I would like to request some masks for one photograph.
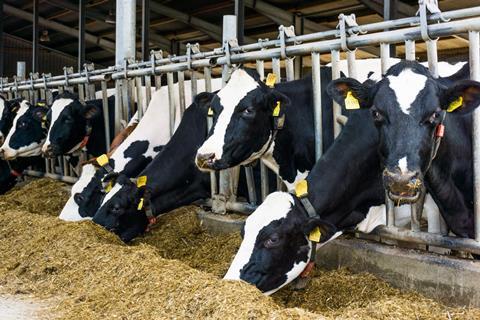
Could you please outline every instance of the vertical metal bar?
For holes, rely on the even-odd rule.
[[[302,62],[303,58],[302,56],[298,56],[294,59],[295,79],[297,79],[301,78],[302,72]],[[295,16],[294,14],[294,22],[295,32],[298,36],[303,34],[302,25],[302,17],[296,14]]]
[[[383,13],[384,21],[393,20],[397,18],[397,0],[384,0],[384,4],[383,8],[384,12]],[[392,57],[396,56],[396,45],[394,44],[390,44],[389,47],[389,53]],[[388,32],[388,29],[384,30]]]
[[[205,87],[205,91],[208,92],[212,92],[211,74],[211,69],[208,67],[204,67],[204,73]]]
[[[85,19],[86,1],[88,0],[79,0],[79,11],[78,34],[78,67],[79,73],[83,68],[83,66],[85,62]]]
[[[312,60],[312,79],[313,91],[314,113],[314,118],[315,140],[315,155],[317,160],[321,157],[322,153],[323,144],[322,137],[322,124],[321,91],[321,86],[320,63],[320,54],[317,52],[312,52],[311,56]]]
[[[182,117],[186,107],[185,94],[185,76],[183,71],[179,71],[178,73],[177,71],[178,79],[178,85],[179,97],[180,117]]]
[[[146,75],[144,79],[145,79],[145,92],[146,106],[148,109],[149,104],[151,100],[151,77],[150,75]]]
[[[170,132],[170,136],[172,136],[174,132],[175,118],[175,114],[176,110],[175,103],[174,84],[174,80],[173,73],[171,72],[170,71],[167,75],[168,94],[169,100],[169,118]]]
[[[121,124],[122,115],[123,103],[121,86],[122,80],[119,80],[115,81],[115,114],[114,129],[115,135],[119,133],[122,129]]]
[[[192,70],[191,75],[191,92],[192,100],[193,102],[193,98],[197,95],[198,91],[197,82],[197,72],[194,70]]]
[[[299,58],[297,57],[295,58],[287,57],[285,61],[286,67],[286,77],[287,81],[292,81],[295,79],[294,64],[294,59]]]
[[[4,42],[4,37],[3,33],[4,29],[4,24],[3,22],[4,18],[3,5],[4,1],[0,0],[0,77],[4,77],[4,60],[5,54],[4,47],[5,49]]]
[[[416,232],[420,231],[420,222],[418,212],[422,207],[423,209],[423,202],[420,206],[420,204],[412,204],[410,205],[411,215],[411,230]]]
[[[473,115],[473,156],[474,178],[474,207],[475,239],[480,242],[480,110],[476,109]],[[476,81],[480,81],[480,56],[479,31],[469,31],[468,35],[469,37],[469,52],[470,74],[470,78]]]
[[[161,87],[161,76],[163,75],[155,75],[155,90],[159,90]]]
[[[252,167],[248,166],[249,167],[245,167],[246,180],[248,188],[249,202],[254,205],[258,204],[257,203],[257,198],[255,190],[255,183],[253,174]],[[252,188],[249,186],[253,186]],[[249,169],[251,170],[246,170]]]
[[[261,191],[262,201],[266,198],[269,193],[268,169],[265,164],[261,161],[260,162],[261,186]],[[256,69],[262,82],[264,79],[264,61],[262,60],[257,60],[256,63]]]
[[[337,50],[332,50],[331,53],[331,60],[332,76],[332,80],[334,80],[340,78],[340,52]],[[340,134],[342,127],[337,121],[337,117],[341,115],[342,111],[341,107],[338,103],[334,102],[333,103],[333,122],[334,136],[335,138]]]
[[[136,77],[135,80],[136,91],[137,101],[137,105],[138,119],[140,120],[143,116],[143,112],[144,108],[143,104],[145,100],[144,101],[142,86],[142,78],[140,77]]]
[[[101,81],[102,101],[102,103],[104,118],[105,137],[106,149],[108,152],[110,148],[110,124],[109,113],[108,100],[107,89],[107,85],[106,81]],[[117,118],[117,113],[116,116]]]
[[[38,10],[39,0],[33,0],[33,22],[32,49],[32,71],[33,73],[38,72],[38,61],[39,45],[38,40],[39,42],[38,32],[39,34],[38,25],[38,14],[39,16]]]
[[[357,79],[356,60],[356,50],[352,50],[354,51],[348,51],[347,54],[347,59],[348,71],[349,77]]]
[[[208,92],[212,92],[211,75],[211,69],[208,67],[204,67],[204,71],[205,91]],[[211,172],[210,174],[211,194],[212,199],[216,193],[217,195],[218,186],[215,172]],[[207,123],[208,133],[213,125],[213,121],[212,117],[207,117]]]
[[[381,71],[382,75],[385,75],[390,65],[389,66],[390,58],[390,45],[385,43],[381,43],[380,46],[381,66]]]
[[[150,57],[149,48],[149,38],[150,32],[149,28],[150,20],[150,0],[142,0],[142,57],[143,61],[148,61],[149,57]]]
[[[430,40],[426,42],[427,46],[427,50],[428,62],[429,70],[432,75],[434,78],[438,78],[438,63],[437,44],[437,40]]]
[[[244,44],[244,13],[245,9],[244,4],[244,0],[235,0],[235,14],[237,21],[237,36],[239,46]]]
[[[415,61],[416,57],[415,56],[415,41],[413,40],[406,40],[405,43],[405,58],[406,60]]]
[[[25,80],[26,74],[26,62],[24,61],[17,61],[17,79],[18,81]]]
[[[78,95],[79,99],[82,103],[85,102],[86,99],[85,98],[84,85],[83,84],[79,84],[78,87]]]
[[[280,59],[278,58],[273,58],[272,61],[272,71],[276,76],[276,83],[279,83],[281,80],[281,68]]]
[[[393,201],[389,198],[388,193],[386,190],[385,195],[385,200],[386,216],[386,220],[387,226],[394,226],[395,224],[395,218],[394,205]]]

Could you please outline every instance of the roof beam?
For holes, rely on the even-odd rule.
[[[42,17],[39,17],[39,24],[47,28],[69,35],[73,37],[78,38],[78,29],[66,26],[57,22],[48,20]],[[96,45],[106,50],[111,52],[115,52],[115,43],[108,40],[103,39],[88,33],[85,33],[85,41]],[[19,9],[7,4],[3,4],[4,13],[15,17],[32,22],[33,21],[33,17],[32,13]]]

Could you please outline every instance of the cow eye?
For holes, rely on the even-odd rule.
[[[23,121],[19,123],[18,127],[21,128],[25,127],[27,125],[26,122]]]
[[[383,115],[377,110],[376,109],[372,109],[371,112],[373,118],[375,122],[382,122],[384,119]]]
[[[280,243],[280,239],[277,234],[273,234],[273,235],[268,238],[268,239],[264,241],[264,246],[267,248],[272,248],[278,246]]]
[[[426,122],[426,123],[431,124],[433,124],[437,122],[440,118],[440,114],[439,112],[435,112],[431,114],[431,115]]]
[[[251,115],[254,111],[253,107],[249,107],[243,110],[243,114],[247,115]]]

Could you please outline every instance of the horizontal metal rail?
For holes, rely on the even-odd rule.
[[[68,176],[66,176],[58,174],[48,173],[39,171],[29,170],[24,170],[23,174],[30,176],[42,178],[43,177],[45,177],[64,182],[72,184],[76,183],[79,179],[74,177]]]

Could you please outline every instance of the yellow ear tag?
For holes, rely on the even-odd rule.
[[[447,110],[447,112],[452,112],[461,106],[462,106],[463,102],[463,98],[461,95],[459,98],[452,102],[450,104]]]
[[[111,180],[105,188],[105,192],[107,193],[111,191],[112,187],[112,182]]]
[[[277,101],[276,105],[273,111],[273,115],[274,117],[278,117],[280,112],[281,104],[281,102],[279,101]]]
[[[348,110],[360,109],[360,107],[358,99],[354,97],[351,91],[348,91],[347,95],[344,101],[345,103],[345,108]]]
[[[309,240],[312,241],[316,242],[320,242],[321,234],[319,227],[316,227],[310,232],[309,236]]]
[[[96,160],[99,165],[103,167],[105,165],[109,162],[108,156],[105,154],[102,155],[96,158]]]
[[[45,114],[42,118],[42,121],[47,121],[47,117]]]
[[[271,88],[273,88],[276,82],[276,75],[273,73],[269,73],[267,76],[266,81],[266,85],[270,87]]]
[[[147,176],[140,176],[137,180],[137,187],[139,188],[145,186],[147,182]]]
[[[42,102],[38,102],[37,105],[43,107],[45,106],[45,103]]]
[[[208,115],[209,116],[213,116],[214,114],[213,109],[210,107],[208,110],[207,116]]]
[[[302,180],[298,182],[295,187],[295,194],[297,197],[301,197],[307,195],[308,193],[308,185],[306,180]]]
[[[137,210],[141,210],[143,207],[144,198],[141,198],[139,203],[137,207]]]

